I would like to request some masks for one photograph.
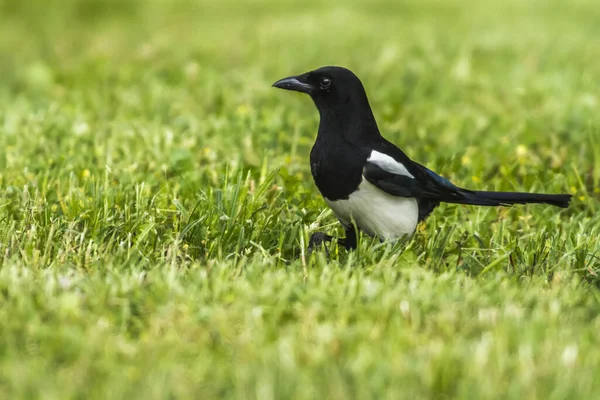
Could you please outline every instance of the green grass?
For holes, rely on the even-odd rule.
[[[255,398],[259,399],[436,398],[592,399],[600,397],[598,333],[600,329],[600,112],[600,10],[595,1],[367,1],[169,1],[4,1],[0,1],[0,230],[0,398]],[[392,244],[362,237],[358,250],[305,253],[309,235],[318,231],[343,233],[312,182],[307,159],[319,119],[310,99],[270,88],[272,81],[331,63],[351,67],[363,80],[383,134],[415,159],[463,186],[481,189],[574,193],[574,201],[567,211],[541,205],[497,209],[447,205],[439,207],[409,242]]]

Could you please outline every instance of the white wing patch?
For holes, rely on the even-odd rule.
[[[409,177],[414,179],[414,177],[406,168],[403,164],[397,161],[391,157],[383,153],[378,152],[373,150],[370,155],[367,161],[372,163],[389,172],[392,173]]]

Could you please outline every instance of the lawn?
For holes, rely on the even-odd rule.
[[[91,399],[112,398],[375,399],[428,398],[600,399],[600,242],[600,8],[595,1],[360,0],[144,1],[122,0],[0,0],[0,219],[0,399]],[[566,211],[542,205],[490,208],[448,205],[440,206],[409,241],[382,243],[364,236],[353,253],[335,246],[308,254],[307,241],[313,232],[343,233],[312,181],[308,159],[319,117],[308,97],[270,88],[274,80],[325,65],[343,65],[355,71],[364,83],[383,134],[412,157],[460,185],[476,189],[572,193],[575,199]]]

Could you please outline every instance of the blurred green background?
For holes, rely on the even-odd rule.
[[[0,221],[0,397],[9,398],[474,398],[592,399],[599,396],[597,337],[600,307],[598,246],[600,180],[600,8],[595,0],[421,1],[232,1],[0,0]],[[500,208],[440,206],[408,243],[388,244],[364,237],[357,252],[305,253],[308,236],[315,231],[336,232],[339,226],[312,183],[308,160],[319,118],[309,98],[271,89],[273,81],[325,65],[341,65],[354,70],[364,83],[382,133],[414,159],[467,188],[573,193],[574,201],[566,211],[543,206]]]
[[[511,1],[507,2],[417,1],[283,2],[265,1],[172,1],[35,1],[17,2],[4,0],[1,7],[0,68],[5,108],[11,115],[5,123],[5,131],[14,132],[18,125],[20,104],[29,98],[46,111],[85,121],[92,129],[87,142],[129,148],[132,138],[109,135],[120,122],[130,127],[145,119],[172,130],[175,145],[191,138],[216,151],[220,162],[259,164],[264,155],[300,157],[304,162],[318,118],[308,100],[273,92],[269,85],[278,78],[328,64],[348,66],[363,78],[384,133],[413,157],[448,175],[488,172],[514,163],[518,144],[521,155],[533,145],[534,154],[525,158],[529,173],[546,173],[542,166],[561,167],[560,173],[573,166],[598,182],[598,170],[585,170],[595,158],[594,147],[588,146],[589,127],[597,120],[598,68],[597,23],[600,12],[588,2]],[[135,161],[160,164],[170,153],[161,147],[160,154],[146,154]],[[107,154],[104,148],[85,167],[104,167]],[[464,156],[475,165],[455,172],[449,165]],[[491,152],[491,159],[470,157],[477,152]],[[35,143],[49,135],[35,135]],[[160,141],[163,135],[153,133],[154,140]],[[440,160],[440,147],[446,150]]]

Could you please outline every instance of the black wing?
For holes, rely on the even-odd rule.
[[[426,167],[411,160],[399,149],[388,141],[379,144],[374,150],[391,158],[396,164],[367,161],[363,169],[363,175],[366,180],[383,191],[392,195],[402,197],[411,197],[417,199],[419,207],[419,220],[423,220],[442,202],[465,204],[485,205],[492,206],[501,204],[499,201],[478,196],[476,192],[458,187],[447,179],[437,174]]]
[[[530,194],[524,197],[521,193],[519,199],[501,197],[495,192],[484,192],[468,190],[455,185],[447,179],[439,175],[422,165],[411,160],[399,149],[389,142],[385,141],[380,143],[372,150],[385,156],[384,163],[375,156],[371,162],[371,156],[367,161],[363,169],[363,175],[367,181],[384,191],[395,196],[416,198],[419,203],[419,213],[426,216],[441,202],[488,206],[508,205],[527,200],[526,202],[541,202],[548,199],[531,198]]]
[[[401,174],[385,169],[381,165],[367,161],[363,169],[363,175],[367,181],[384,191],[394,196],[409,197],[420,199],[426,198],[441,201],[449,201],[462,199],[464,196],[464,190],[451,183],[450,181],[436,174],[432,171],[421,165],[411,161],[412,165],[407,165],[407,163],[398,163],[403,165],[410,174],[410,175]]]
[[[512,192],[474,191],[459,187],[427,168],[411,160],[399,149],[389,142],[383,140],[376,145],[372,152],[363,169],[363,175],[367,181],[389,194],[401,197],[411,197],[417,199],[419,207],[419,220],[424,219],[441,202],[485,206],[509,206],[515,204],[544,203],[564,208],[568,206],[571,196],[566,194],[548,194]]]

